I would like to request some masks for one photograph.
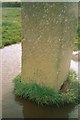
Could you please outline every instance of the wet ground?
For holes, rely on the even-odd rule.
[[[3,118],[80,118],[79,114],[80,110],[80,104],[76,106],[72,105],[68,105],[63,107],[58,108],[55,106],[46,106],[48,107],[43,106],[43,107],[36,104],[30,101],[22,99],[18,97],[17,97],[13,94],[13,90],[14,86],[13,81],[14,77],[20,73],[21,71],[21,44],[17,44],[15,45],[9,46],[2,49],[0,49],[0,57],[2,53],[2,62],[0,58],[0,77],[1,78],[2,76],[2,83],[0,79],[0,87],[1,89],[1,83],[2,85],[2,114]],[[72,60],[71,63],[71,68],[72,68],[78,73],[78,67],[80,63],[79,61],[79,63]],[[78,74],[79,79],[80,77],[80,75]],[[0,96],[0,100],[1,102],[1,98]],[[2,71],[2,75],[1,73]],[[0,105],[1,107],[1,103]]]

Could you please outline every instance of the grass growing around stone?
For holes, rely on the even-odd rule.
[[[21,8],[17,7],[5,7],[3,8],[2,9],[2,44],[0,41],[0,48],[5,46],[20,42],[22,40],[21,31]],[[1,25],[0,28],[1,30]]]
[[[60,106],[66,104],[71,104],[80,102],[80,95],[77,93],[80,93],[80,83],[75,79],[76,77],[74,72],[72,71],[70,71],[68,76],[69,80],[71,80],[69,88],[69,92],[65,93],[61,93],[51,88],[39,85],[35,83],[30,83],[26,84],[22,82],[21,81],[21,75],[19,75],[15,78],[14,83],[15,84],[14,89],[14,94],[23,98],[31,100],[39,104],[44,105],[50,105],[54,104],[58,106]]]

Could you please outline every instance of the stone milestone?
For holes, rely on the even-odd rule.
[[[22,18],[23,36],[24,38],[22,42],[22,81],[25,83],[35,83],[52,88],[56,89],[54,90],[59,90],[61,86],[67,78],[68,73],[70,66],[71,57],[73,49],[73,45],[76,31],[77,21],[77,7],[78,7],[77,3],[68,3],[64,2],[58,3],[52,2],[54,3],[50,3],[42,2],[44,3],[36,2],[31,3],[27,2],[23,2],[22,5]]]

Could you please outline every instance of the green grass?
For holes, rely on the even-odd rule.
[[[76,38],[75,37],[74,44],[74,51],[79,50],[80,50],[80,35]],[[80,34],[80,33],[79,31],[78,34]]]
[[[22,82],[21,81],[21,75],[19,75],[15,78],[14,83],[14,94],[23,98],[28,99],[34,101],[39,104],[44,105],[50,105],[54,104],[58,106],[60,106],[66,104],[71,104],[80,102],[80,95],[78,94],[80,91],[80,83],[76,81],[78,80],[75,79],[75,81],[73,76],[72,78],[72,72],[75,77],[74,72],[71,71],[71,72],[69,72],[68,78],[71,78],[68,80],[72,80],[71,81],[69,88],[69,92],[67,93],[60,93],[60,92],[48,87],[39,85],[35,83],[30,83],[26,84]],[[73,80],[70,79],[73,78]]]
[[[21,31],[21,8],[17,7],[19,8],[15,7],[12,8],[11,6],[11,8],[9,7],[4,8],[6,7],[4,7],[2,10],[2,45],[0,41],[0,47],[2,47],[16,43],[20,42],[22,38]]]

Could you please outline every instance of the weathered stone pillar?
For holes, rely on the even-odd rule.
[[[23,2],[22,15],[23,29],[24,39],[22,42],[22,80],[26,83],[35,83],[53,88],[57,90],[59,90],[64,81],[66,80],[70,65],[70,62],[73,49],[73,42],[75,37],[76,25],[77,22],[76,19],[77,3],[32,3],[26,3],[28,2],[24,3]]]

